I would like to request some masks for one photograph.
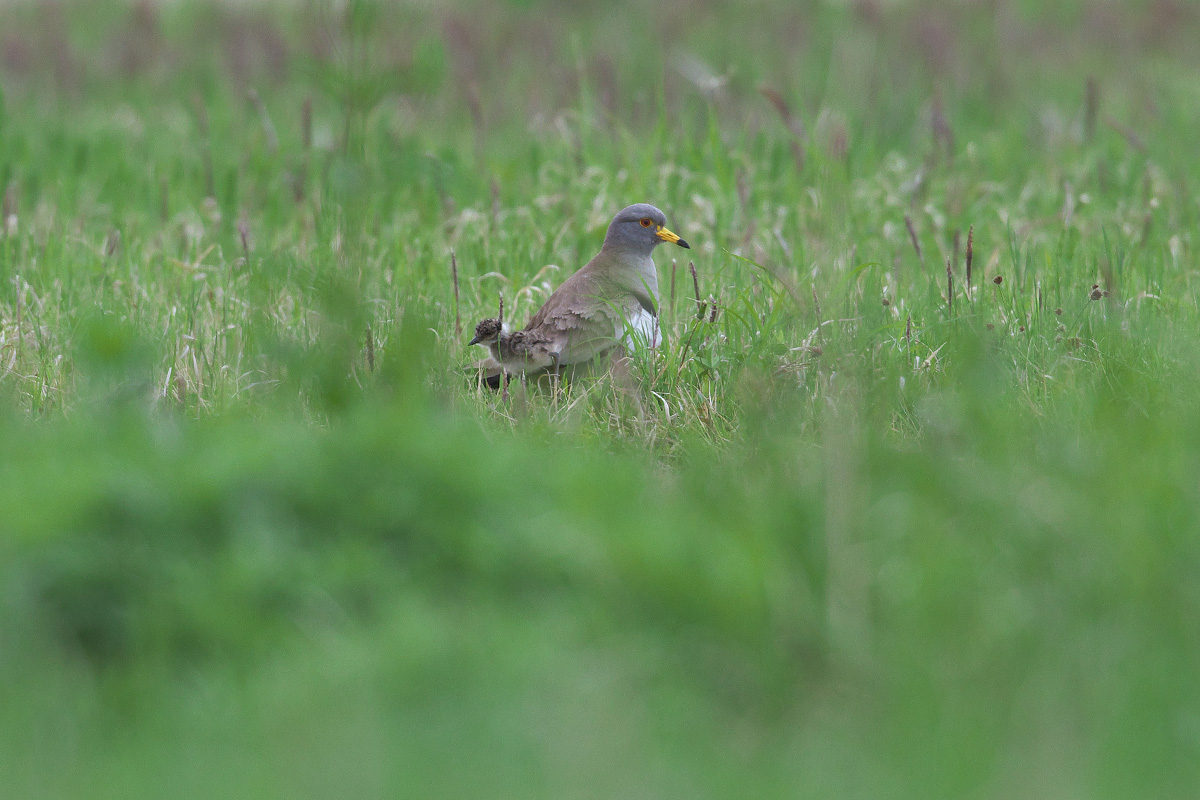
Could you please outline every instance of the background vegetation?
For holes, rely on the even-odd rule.
[[[1200,13],[1184,2],[862,2],[464,3],[127,4],[71,1],[0,4],[0,792],[6,797],[1193,797],[1200,788],[1200,342],[1197,285]],[[464,378],[469,328],[504,296],[506,316],[522,319],[597,249],[613,212],[643,199],[658,204],[694,249],[658,252],[667,345],[635,362],[636,391],[598,377],[557,394],[517,386],[503,398]]]

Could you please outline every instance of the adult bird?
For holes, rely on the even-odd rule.
[[[548,344],[548,349],[557,355],[557,368],[583,365],[621,345],[630,348],[659,345],[661,339],[658,317],[659,296],[657,274],[652,254],[656,246],[665,242],[688,248],[688,243],[665,227],[665,214],[653,205],[638,202],[619,211],[608,227],[600,252],[559,287],[533,316],[524,329]],[[485,361],[487,382],[494,387],[499,387],[500,364]]]

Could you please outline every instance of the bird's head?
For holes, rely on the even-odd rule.
[[[618,212],[609,226],[605,237],[604,248],[626,250],[648,255],[658,244],[665,242],[673,243],[685,248],[690,248],[687,242],[665,227],[665,214],[659,209],[649,204],[639,203],[627,207]]]
[[[475,328],[474,337],[468,342],[468,346],[477,344],[489,347],[496,343],[503,329],[500,319],[494,318],[488,318],[479,322]]]

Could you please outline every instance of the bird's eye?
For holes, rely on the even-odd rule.
[[[639,222],[642,227],[647,228],[651,227],[654,224],[650,218],[642,218]]]

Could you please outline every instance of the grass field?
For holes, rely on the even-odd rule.
[[[443,797],[1185,798],[1200,795],[1200,404],[1200,13],[1184,1],[704,2],[573,4],[550,2],[123,4],[116,2],[0,3],[0,798]],[[693,249],[658,249],[665,346],[634,358],[635,391],[599,375],[556,393],[515,384],[506,397],[477,389],[465,375],[471,326],[497,309],[521,321],[598,249],[612,213],[638,200],[656,203]]]

